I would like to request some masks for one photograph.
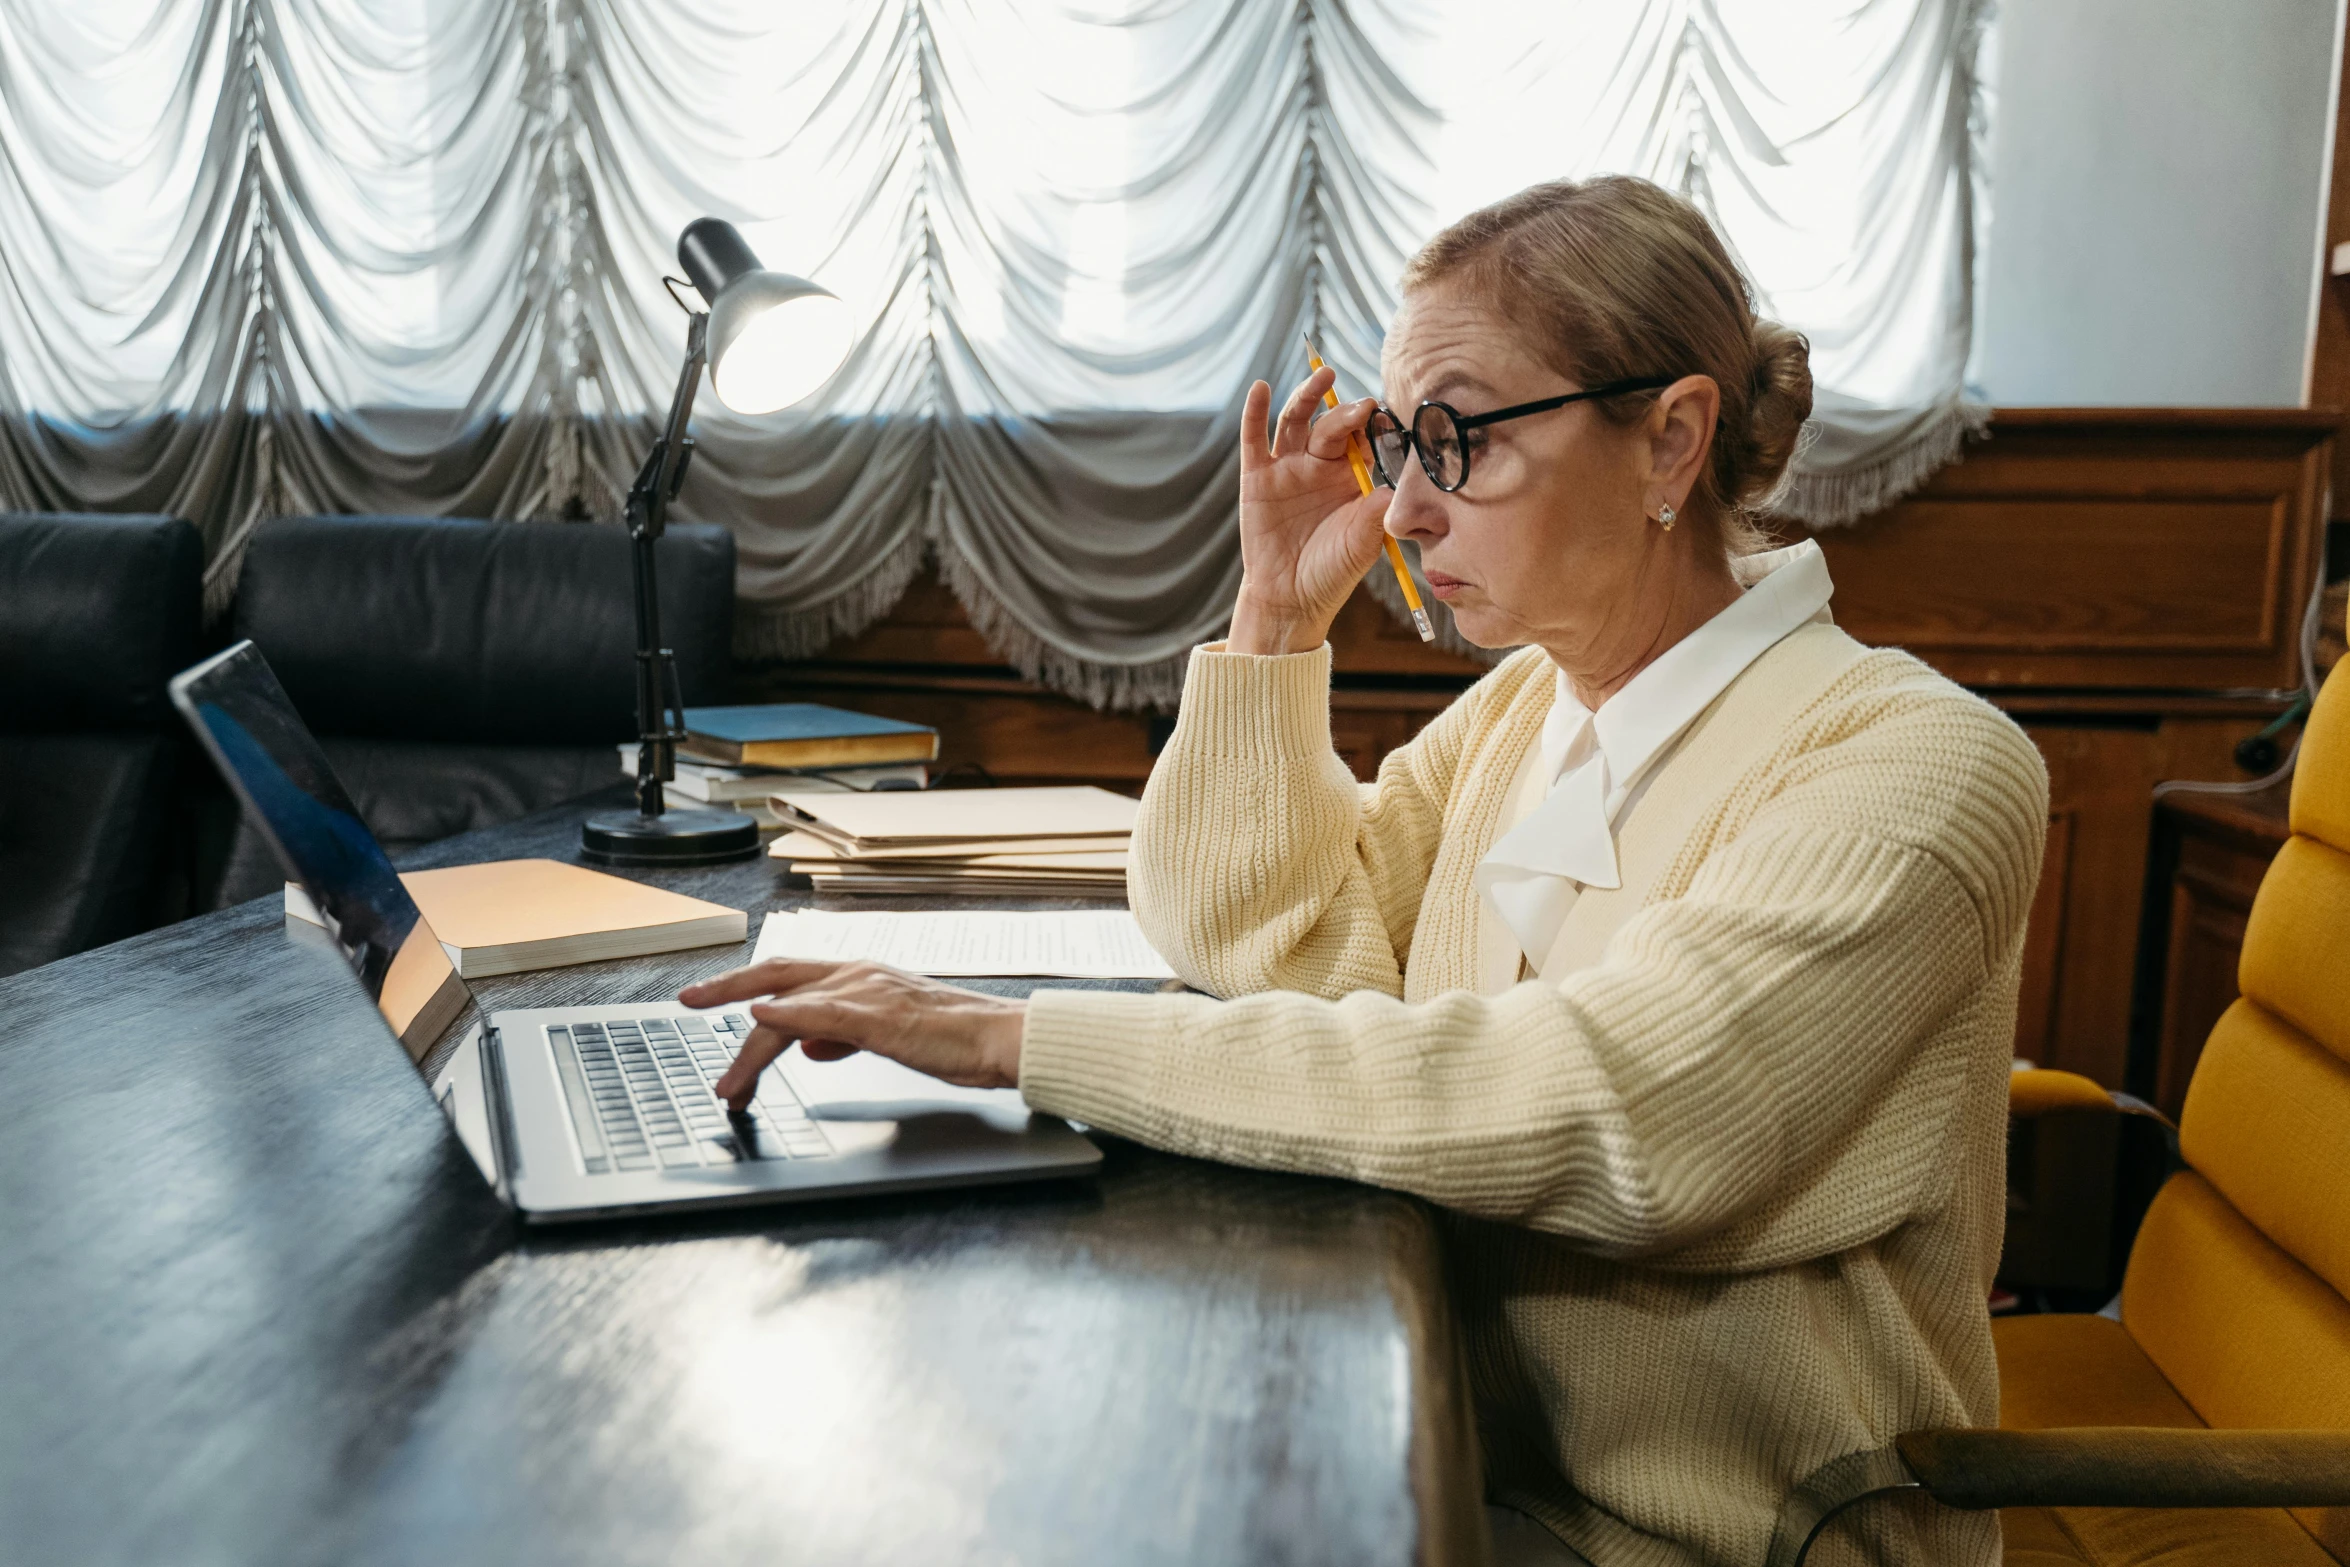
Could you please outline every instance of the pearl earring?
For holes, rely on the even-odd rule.
[[[1666,532],[1671,531],[1677,519],[1677,512],[1668,502],[1660,505],[1657,521]]]

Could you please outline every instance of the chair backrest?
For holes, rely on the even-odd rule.
[[[2214,1026],[2191,1083],[2182,1118],[2180,1147],[2189,1167],[2164,1186],[2136,1239],[2122,1299],[2124,1325],[2205,1422],[2220,1427],[2350,1428],[2350,670],[2338,666],[2321,692],[2305,731],[2290,800],[2290,836],[2266,873],[2249,916],[2239,971],[2240,997]],[[2307,1519],[2337,1555],[2350,1540],[2350,1513]]]

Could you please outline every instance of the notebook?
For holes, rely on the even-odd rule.
[[[929,727],[812,704],[787,703],[721,707],[687,707],[683,713],[688,747],[696,756],[730,766],[808,768],[930,762],[938,755],[938,733]]]
[[[571,864],[543,859],[524,859],[402,873],[401,880],[464,980],[743,941],[749,932],[745,912]],[[297,884],[284,887],[287,918],[324,925],[313,905]]]

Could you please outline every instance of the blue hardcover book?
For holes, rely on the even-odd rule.
[[[683,710],[689,750],[698,758],[734,766],[789,768],[833,767],[933,761],[938,753],[937,731],[925,726],[812,704],[783,703],[724,707],[690,707]]]

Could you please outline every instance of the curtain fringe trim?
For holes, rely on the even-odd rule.
[[[201,617],[207,628],[219,625],[227,615],[233,602],[252,535],[271,512],[257,500],[245,509],[244,515],[234,521],[206,564],[201,579]]]
[[[259,518],[255,515],[239,523],[221,543],[216,554],[205,566],[202,576],[201,618],[207,627],[215,626],[228,613],[240,580],[246,545]]]
[[[812,609],[755,609],[738,597],[733,642],[735,657],[747,660],[796,660],[813,656],[834,641],[854,637],[887,615],[898,603],[923,568],[928,552],[927,543],[917,534],[890,552],[876,568],[844,593]]]
[[[1883,510],[1920,487],[1943,467],[1962,459],[1965,442],[1988,438],[1993,410],[1988,405],[1962,400],[1955,402],[1904,446],[1862,467],[1834,473],[1793,473],[1784,492],[1769,504],[1764,515],[1801,521],[1814,528],[1848,526]]]
[[[1027,680],[1100,711],[1173,710],[1179,703],[1191,646],[1167,658],[1136,664],[1114,664],[1086,660],[1046,641],[1021,623],[960,554],[943,545],[937,552],[938,571],[988,646]]]

